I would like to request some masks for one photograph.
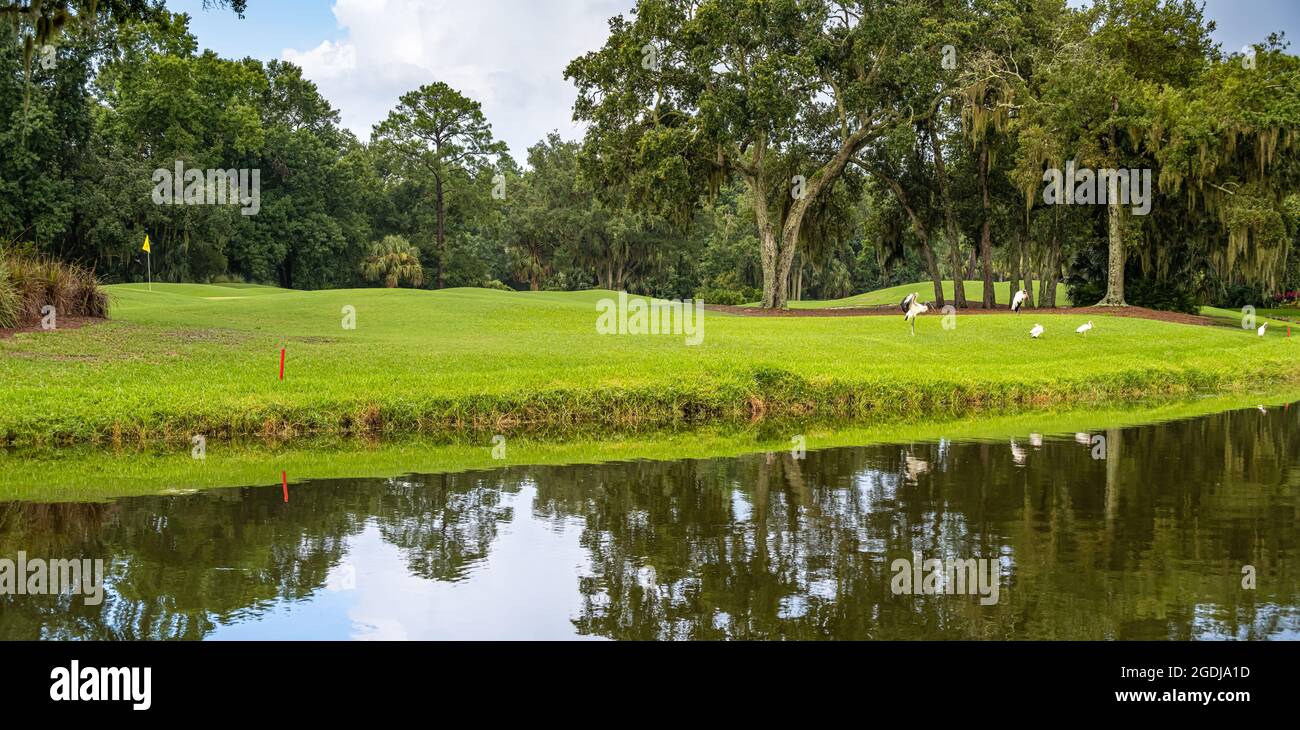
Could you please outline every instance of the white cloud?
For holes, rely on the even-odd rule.
[[[496,136],[508,142],[513,156],[522,163],[527,148],[553,129],[570,138],[581,135],[581,129],[571,121],[575,90],[562,74],[571,59],[603,45],[609,17],[630,10],[633,0],[475,0],[337,0],[332,9],[344,37],[305,50],[285,49],[281,57],[300,66],[341,113],[343,124],[366,140],[374,124],[384,119],[403,93],[439,80],[481,103]]]

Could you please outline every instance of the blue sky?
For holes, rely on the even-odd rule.
[[[630,9],[635,0],[251,0],[243,21],[225,9],[202,10],[202,0],[167,0],[168,9],[192,14],[191,28],[201,45],[229,57],[283,58],[297,62],[339,111],[344,124],[366,140],[372,125],[386,116],[401,94],[435,80],[444,81],[480,102],[496,134],[508,143],[515,158],[522,162],[527,148],[553,129],[570,138],[581,134],[570,118],[575,91],[563,78],[563,69],[571,59],[599,46],[605,38],[607,18]],[[1239,50],[1245,43],[1262,41],[1271,31],[1282,30],[1292,42],[1300,41],[1300,0],[1206,0],[1206,14],[1217,22],[1215,37],[1226,50]]]

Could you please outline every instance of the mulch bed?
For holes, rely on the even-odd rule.
[[[1025,308],[1018,316],[1030,317],[1035,313],[1073,316],[1104,315],[1141,318],[1183,324],[1210,326],[1217,324],[1212,318],[1175,312],[1153,310],[1140,307],[1069,307],[1045,309]],[[770,310],[752,307],[720,305],[707,305],[708,310],[746,316],[779,317],[822,317],[903,316],[897,304],[874,307]],[[1008,306],[1002,306],[993,309],[975,308],[957,309],[960,315],[1013,315]],[[928,314],[933,315],[943,313],[932,309]]]
[[[74,329],[93,324],[108,321],[102,318],[59,316],[56,321],[57,327],[53,330],[43,330],[39,321],[28,326],[13,328],[0,328],[0,340],[6,339],[20,333],[51,333],[63,330]]]

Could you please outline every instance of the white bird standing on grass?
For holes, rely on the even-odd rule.
[[[1076,329],[1076,333],[1086,335],[1094,326],[1092,321],[1088,321],[1087,323],[1083,325]]]
[[[905,320],[911,324],[911,334],[915,336],[915,321],[917,316],[929,310],[929,306],[919,303],[919,294],[914,293],[907,296],[903,301],[900,306],[905,315]]]
[[[1259,337],[1264,337],[1266,333],[1266,329],[1269,323],[1265,322],[1263,325],[1258,328],[1257,332]]]
[[[1042,335],[1045,331],[1044,327],[1040,324],[1035,324],[1035,326],[1031,329],[1030,333],[1032,338],[1037,339]]]
[[[1016,292],[1011,303],[1011,310],[1016,313],[1019,314],[1024,304],[1028,298],[1028,293],[1023,289]]]

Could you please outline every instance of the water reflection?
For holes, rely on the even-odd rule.
[[[0,639],[174,639],[279,638],[368,639],[507,638],[715,639],[1087,639],[1300,638],[1297,573],[1300,442],[1296,408],[1240,411],[1166,424],[1051,437],[1031,433],[1007,442],[941,442],[810,451],[803,461],[783,452],[714,460],[516,468],[465,474],[316,482],[296,487],[287,506],[278,486],[117,500],[111,504],[0,503],[0,556],[105,557],[109,593],[102,606],[86,607],[79,597],[0,596]],[[992,560],[1001,574],[1000,601],[988,607],[965,595],[893,595],[890,562],[916,551],[928,558]],[[1254,591],[1241,587],[1246,564],[1258,572]]]

